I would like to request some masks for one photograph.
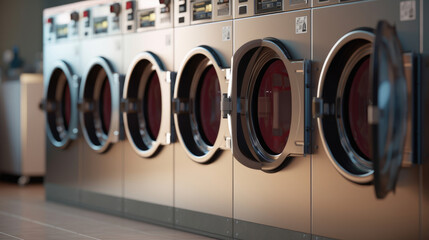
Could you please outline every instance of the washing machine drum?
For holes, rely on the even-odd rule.
[[[310,99],[308,84],[309,80],[306,69],[309,64],[305,61],[293,61],[287,50],[279,40],[273,39],[259,39],[247,43],[238,49],[234,56],[234,61],[231,101],[238,103],[232,109],[233,152],[236,159],[246,166],[252,168],[270,172],[278,171],[290,157],[303,155],[308,151],[309,135],[308,127],[310,123],[309,110],[308,104]]]
[[[171,105],[171,100],[172,86],[174,86],[174,74],[165,70],[164,66],[157,56],[149,52],[143,52],[136,56],[132,62],[127,73],[124,85],[123,100],[123,113],[125,132],[129,140],[131,145],[138,155],[145,157],[150,157],[157,153],[161,146],[170,144],[172,136]]]
[[[222,99],[227,99],[229,69],[225,68],[225,64],[221,60],[214,50],[205,46],[193,49],[186,57],[178,73],[174,90],[173,108],[176,133],[180,142],[184,148],[188,156],[193,160],[200,163],[207,163],[215,160],[215,155],[218,150],[229,148],[230,136],[227,117],[222,114]]]
[[[377,197],[383,198],[389,191],[394,189],[399,170],[404,159],[403,148],[408,144],[405,140],[410,132],[407,133],[407,124],[409,100],[407,94],[407,80],[404,73],[404,67],[401,47],[394,28],[385,22],[380,22],[375,34],[369,31],[357,30],[349,33],[339,40],[328,56],[323,67],[319,82],[317,97],[314,101],[314,107],[323,144],[337,170],[346,178],[357,183],[369,183],[374,180]]]
[[[71,141],[77,137],[78,129],[78,117],[77,108],[78,94],[79,78],[73,74],[71,67],[65,61],[58,61],[50,75],[44,95],[44,99],[42,103],[42,107],[46,113],[46,128],[49,141],[55,146],[59,148],[65,148]]]
[[[121,131],[120,101],[121,97],[122,83],[120,75],[113,70],[113,68],[106,59],[99,57],[92,61],[81,84],[79,95],[79,106],[81,126],[85,139],[90,147],[94,150],[100,153],[107,151],[111,144],[116,142],[120,139]]]

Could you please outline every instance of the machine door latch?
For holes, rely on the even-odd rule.
[[[222,116],[223,118],[227,118],[228,115],[231,114],[232,110],[232,101],[230,97],[229,98],[225,92],[222,96],[221,104],[221,108]]]

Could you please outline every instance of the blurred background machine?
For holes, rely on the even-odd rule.
[[[1,82],[0,93],[0,135],[3,140],[0,146],[0,173],[9,177],[17,177],[18,183],[22,185],[26,184],[30,181],[31,177],[43,177],[45,173],[45,143],[41,137],[45,135],[44,120],[43,113],[39,111],[38,104],[43,95],[43,79],[41,74],[22,74],[19,80],[9,80]]]

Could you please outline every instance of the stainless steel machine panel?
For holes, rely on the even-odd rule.
[[[124,69],[122,64],[123,54],[123,41],[122,30],[123,26],[121,17],[124,12],[119,1],[103,1],[94,6],[84,9],[82,21],[83,26],[82,43],[81,65],[85,72],[82,78],[80,89],[79,101],[80,121],[85,141],[82,145],[81,156],[82,160],[81,171],[81,178],[82,188],[80,199],[82,205],[104,211],[117,213],[122,213],[123,179],[123,144],[121,140],[123,136],[122,117],[120,113],[120,103],[122,91]]]
[[[233,198],[232,171],[233,166],[232,159],[232,154],[228,147],[230,139],[229,132],[226,120],[222,118],[217,122],[218,130],[209,129],[203,132],[201,122],[193,125],[189,124],[194,112],[199,112],[201,118],[201,106],[197,109],[194,105],[190,106],[189,102],[201,103],[202,97],[194,96],[199,94],[195,88],[196,84],[202,89],[202,79],[208,79],[214,82],[214,88],[204,88],[210,96],[219,94],[219,99],[214,96],[212,103],[219,100],[218,105],[209,106],[209,111],[220,111],[220,91],[226,93],[228,84],[227,69],[230,65],[232,53],[232,20],[215,23],[203,24],[185,27],[176,27],[174,31],[175,41],[174,67],[178,72],[174,95],[174,113],[176,132],[180,141],[174,144],[175,171],[174,175],[175,195],[174,199],[176,211],[175,216],[175,224],[179,227],[211,234],[216,237],[223,236],[232,236],[232,218],[233,214],[232,203]],[[191,132],[191,125],[198,128]],[[218,93],[216,86],[218,82]]]
[[[399,176],[395,193],[386,196],[377,190],[377,197],[386,197],[382,200],[377,199],[374,189],[374,185],[366,185],[374,179],[373,171],[370,166],[366,172],[355,171],[348,165],[342,165],[348,158],[336,158],[337,154],[341,150],[329,144],[337,129],[336,127],[326,128],[322,137],[319,123],[313,137],[314,142],[312,168],[312,235],[344,239],[391,239],[418,238],[419,226],[419,166],[406,160]],[[323,80],[328,84],[328,80],[339,79],[338,74],[345,74],[346,70],[339,65],[331,65],[337,68],[329,68],[329,58],[335,54],[341,55],[341,50],[337,52],[343,41],[355,44],[343,46],[354,46],[351,57],[341,60],[346,64],[354,59],[361,59],[365,56],[372,56],[373,34],[378,22],[384,20],[394,25],[404,52],[417,52],[419,44],[419,25],[418,21],[411,19],[400,20],[399,1],[365,1],[313,9],[313,80],[312,85],[320,88],[322,80],[321,74],[327,69],[330,77]],[[331,83],[326,89],[334,89],[341,85]],[[328,139],[328,145],[323,142],[322,138]],[[379,181],[375,175],[375,184]],[[392,63],[388,60],[379,62]],[[359,131],[366,131],[363,126]],[[367,148],[360,146],[362,151]],[[322,118],[317,118],[320,124]],[[322,67],[323,62],[328,64]],[[364,117],[366,123],[368,118]]]
[[[78,191],[80,185],[79,181],[80,151],[81,138],[79,136],[79,131],[77,111],[77,103],[79,83],[82,72],[80,63],[81,49],[79,38],[79,10],[87,4],[78,3],[44,10],[44,99],[41,104],[46,114],[46,129],[47,133],[46,146],[46,180],[45,182],[47,199],[73,203],[78,203],[79,194]]]
[[[310,155],[305,155],[304,146],[304,127],[300,139],[302,144],[294,149],[298,154],[291,158],[284,156],[280,159],[280,154],[271,154],[274,160],[266,161],[259,157],[252,160],[250,156],[256,156],[252,153],[246,158],[244,148],[237,146],[246,144],[251,151],[260,151],[254,146],[247,143],[242,139],[238,139],[236,124],[233,124],[233,147],[234,156],[241,159],[234,159],[234,199],[235,237],[250,238],[268,236],[272,238],[302,238],[307,239],[311,236],[305,233],[311,233],[311,213],[310,176],[311,172],[310,163]],[[281,48],[285,52],[268,61],[267,65],[278,59],[282,59],[283,64],[311,58],[310,45],[311,13],[309,9],[287,13],[281,13],[235,20],[234,25],[234,47],[233,90],[238,83],[239,75],[244,69],[236,71],[241,65],[245,66],[251,62],[263,61],[268,54],[261,54],[266,50],[274,51]],[[305,112],[304,93],[305,76],[310,76],[304,69],[305,64],[301,63],[302,71],[288,71],[290,80],[301,79],[302,92],[294,90],[293,94],[302,96],[302,103],[293,106],[299,108],[291,116],[300,117],[300,123],[304,124],[304,120],[308,113],[302,115],[296,114],[300,111]],[[260,52],[261,56],[254,55],[248,63],[237,61],[237,56],[243,54],[241,48],[250,42],[258,39],[275,42],[272,46],[263,44],[253,51]],[[296,33],[295,22],[297,18],[306,18],[306,32]],[[233,106],[244,106],[241,102],[243,96],[240,96],[240,103],[233,101],[239,101],[232,98]],[[258,224],[259,233],[247,230],[254,227],[249,224]],[[261,75],[255,67],[255,74]],[[275,148],[283,152],[286,147],[279,149]],[[248,91],[257,92],[256,88]],[[298,130],[296,125],[293,131]],[[250,47],[247,52],[252,52]],[[233,110],[233,115],[238,111]],[[243,229],[242,225],[248,226]]]
[[[173,25],[165,22],[161,26],[157,25],[161,16],[157,15],[153,20],[155,25],[150,30],[143,26],[137,24],[137,33],[124,34],[124,69],[128,69],[124,90],[124,103],[139,106],[124,112],[124,122],[128,140],[124,145],[124,215],[166,225],[173,225],[174,187],[174,150],[172,142],[174,138],[174,130],[170,106],[173,86],[174,86],[174,74],[167,71],[173,69],[173,28],[164,26]],[[138,1],[137,11],[143,14],[147,10],[140,4],[144,1]],[[158,87],[151,88],[154,81],[159,83]],[[173,2],[160,8],[169,7],[172,12],[171,6]],[[155,27],[164,28],[155,31]],[[149,88],[153,94],[149,97]],[[151,100],[152,107],[148,105]],[[151,120],[148,113],[153,116]],[[155,111],[154,107],[161,111]]]

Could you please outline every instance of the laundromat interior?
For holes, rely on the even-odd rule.
[[[422,0],[80,0],[1,0],[0,9],[0,239],[146,239],[150,240],[201,239],[301,239],[316,240],[339,239],[429,239],[429,51],[429,2]]]

